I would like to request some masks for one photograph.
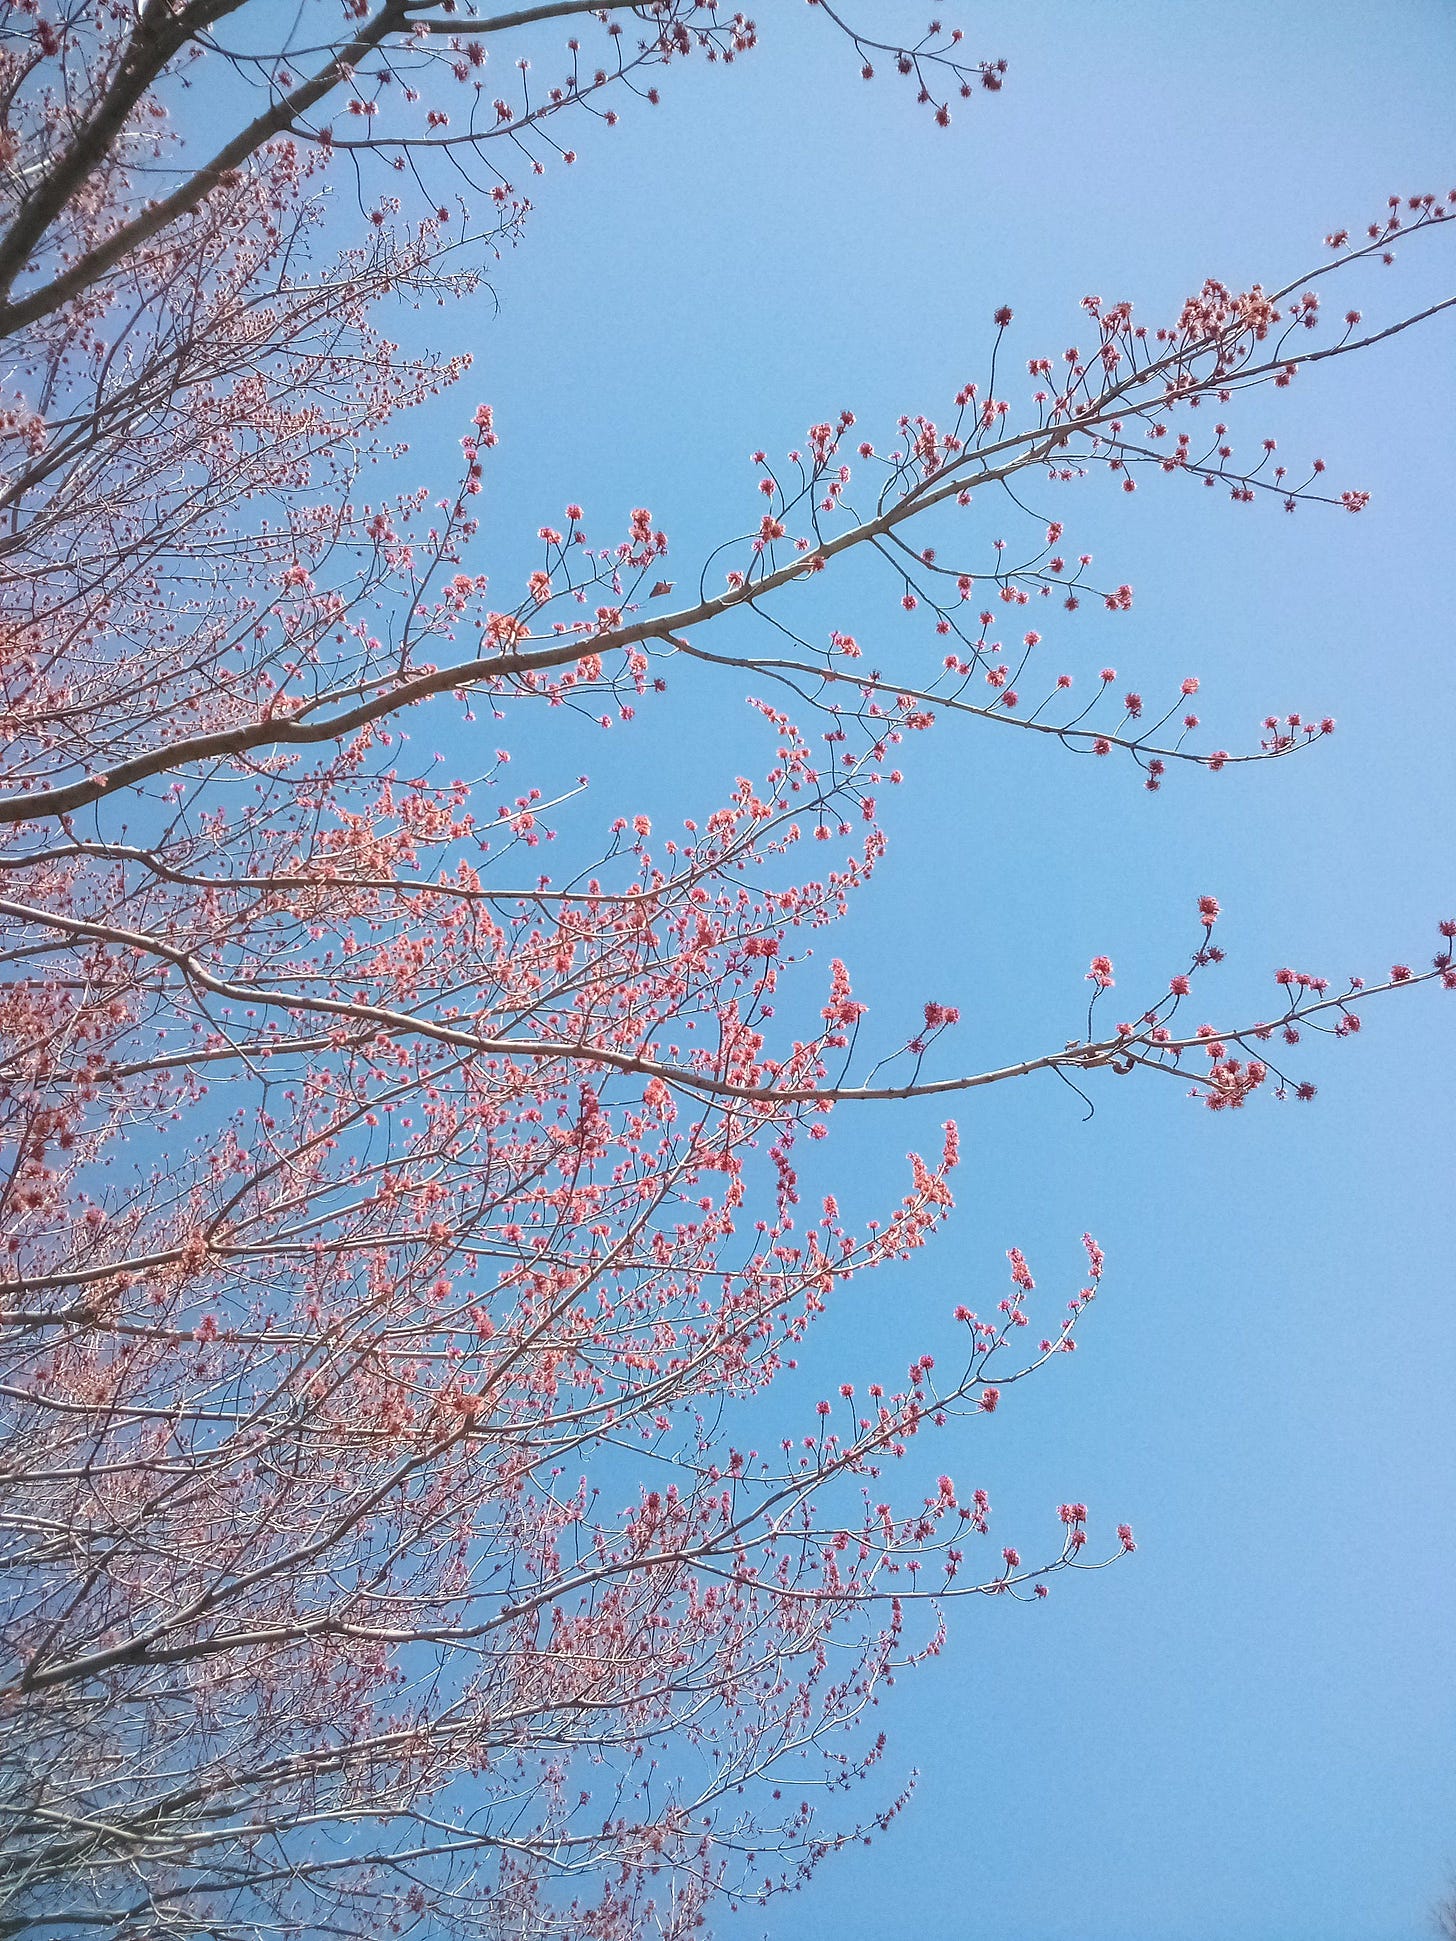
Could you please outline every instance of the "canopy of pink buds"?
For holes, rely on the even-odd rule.
[[[802,1399],[795,1432],[762,1434],[765,1392],[851,1279],[909,1259],[947,1219],[959,1138],[947,1123],[863,1217],[809,1185],[805,1159],[851,1101],[934,1096],[1038,1073],[1178,1071],[1213,1110],[1315,1088],[1274,1063],[1305,1031],[1349,1037],[1375,990],[1455,981],[1449,923],[1430,970],[1397,964],[1379,987],[1280,971],[1278,1016],[1229,1029],[1174,1021],[1221,953],[1203,896],[1195,950],[1143,1014],[1094,1036],[1113,961],[1093,957],[1086,1035],[998,1070],[942,1072],[963,1006],[907,992],[904,1014],[869,1021],[845,964],[804,961],[884,859],[880,805],[916,736],[961,715],[1131,762],[1153,792],[1171,767],[1284,757],[1332,732],[1328,715],[1271,714],[1240,753],[1201,745],[1193,673],[1070,673],[1078,612],[1115,626],[1134,588],[1074,548],[1064,488],[1199,480],[1239,503],[1365,505],[1213,415],[1379,333],[1352,310],[1327,331],[1320,297],[1389,259],[1392,235],[1445,230],[1453,199],[1412,197],[1295,282],[1237,291],[1211,281],[1160,329],[1089,296],[1075,346],[1034,355],[1008,380],[1009,304],[988,319],[984,370],[934,416],[907,410],[878,447],[844,409],[755,476],[698,573],[666,578],[669,538],[645,505],[613,512],[593,546],[576,500],[544,520],[517,571],[486,557],[480,509],[498,436],[491,403],[462,406],[455,476],[420,482],[395,420],[465,381],[468,355],[405,350],[380,324],[385,302],[434,316],[471,297],[530,215],[521,187],[688,57],[727,67],[758,47],[755,21],[702,0],[525,9],[481,22],[425,0],[304,0],[300,8],[78,4],[18,11],[0,48],[0,726],[1,1399],[9,1614],[0,1666],[0,1908],[10,1926],[140,1933],[386,1932],[683,1941],[718,1903],[764,1902],[897,1817],[908,1794],[892,1781],[857,1814],[841,1796],[883,1760],[865,1718],[894,1672],[941,1649],[945,1605],[964,1595],[1043,1599],[1050,1573],[1102,1566],[1087,1506],[1067,1503],[1047,1553],[989,1552],[989,1494],[950,1476],[892,1487],[943,1429],[1011,1409],[1017,1383],[1074,1346],[1104,1261],[1086,1236],[1087,1282],[1030,1336],[1036,1283],[1019,1248],[986,1316],[962,1303],[899,1379]],[[753,762],[669,837],[630,813],[594,830],[576,795],[510,780],[480,721],[628,723],[678,672],[709,680],[717,663],[755,678]],[[903,77],[934,122],[1005,75],[939,22],[904,46],[815,3],[863,71]],[[858,631],[813,613],[849,553],[880,575]],[[429,703],[471,727],[469,772],[413,752]],[[543,82],[524,47],[568,11],[582,18]]]

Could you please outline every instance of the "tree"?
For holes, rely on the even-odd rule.
[[[1427,194],[1393,202],[1358,240],[1335,231],[1321,267],[1269,291],[1208,285],[1160,330],[1089,298],[1090,352],[1030,360],[1019,414],[997,395],[1011,313],[990,319],[988,376],[956,397],[948,425],[906,416],[883,453],[844,414],[761,474],[755,505],[686,601],[664,577],[667,541],[645,509],[603,550],[570,505],[517,599],[493,605],[473,510],[496,435],[489,405],[463,408],[460,478],[389,490],[394,415],[464,381],[468,359],[402,350],[382,320],[470,296],[529,211],[493,156],[523,170],[678,58],[738,59],[756,29],[689,0],[598,10],[568,2],[466,23],[443,6],[311,7],[284,46],[267,10],[213,4],[21,14],[4,51],[5,600],[6,1242],[4,1527],[13,1598],[3,1689],[6,1922],[12,1931],[554,1933],[690,1933],[716,1900],[768,1895],[900,1810],[809,1807],[801,1753],[833,1794],[877,1764],[883,1742],[850,1735],[897,1666],[938,1648],[942,1607],[961,1595],[1038,1596],[1051,1570],[1089,1568],[1085,1507],[1067,1503],[1051,1555],[968,1564],[990,1505],[950,1481],[898,1508],[885,1478],[914,1437],[996,1408],[1002,1391],[1071,1346],[1103,1261],[1029,1350],[1031,1272],[1013,1250],[1008,1292],[983,1316],[959,1308],[949,1369],[919,1350],[898,1388],[822,1400],[808,1434],[761,1436],[760,1396],[843,1281],[921,1246],[949,1209],[955,1129],[882,1221],[852,1232],[833,1201],[799,1211],[799,1156],[850,1102],[953,1092],[1028,1073],[1175,1072],[1216,1110],[1289,1088],[1271,1049],[1302,1027],[1349,1035],[1374,991],[1456,979],[1448,948],[1365,989],[1282,971],[1280,1013],[1220,1030],[1186,1025],[1192,981],[1216,959],[1214,899],[1200,899],[1189,959],[1145,1012],[1103,1024],[1113,966],[1094,958],[1085,1036],[997,1071],[936,1076],[957,1012],[937,1002],[867,1071],[849,974],[790,976],[796,935],[832,922],[882,858],[875,804],[908,737],[959,714],[1136,764],[1153,790],[1175,764],[1284,759],[1331,725],[1272,719],[1248,752],[1200,749],[1188,680],[1159,708],[1034,677],[1043,643],[1021,607],[1129,604],[1127,587],[1093,588],[1059,522],[1034,524],[1014,565],[963,513],[1013,477],[1198,478],[1239,498],[1363,505],[1199,425],[1228,402],[1422,318],[1320,332],[1319,290],[1377,269],[1397,229],[1431,247],[1453,206]],[[401,767],[405,713],[430,701],[488,719],[563,707],[628,719],[675,667],[749,668],[764,688],[765,772],[673,841],[626,823],[548,878],[534,857],[565,805],[508,790],[503,751],[468,781]],[[890,598],[927,622],[916,664],[872,672],[852,635],[811,616],[847,554],[882,563]],[[939,120],[959,91],[1000,85],[950,34],[881,49],[824,6],[863,64],[898,66]],[[515,32],[577,14],[607,52],[570,47],[570,81],[484,103],[483,58],[512,59]],[[775,630],[765,654],[742,645],[750,618]]]

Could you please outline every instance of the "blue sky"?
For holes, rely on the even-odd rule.
[[[1360,1042],[1309,1050],[1319,1100],[1214,1117],[1159,1082],[1104,1082],[1093,1121],[1055,1080],[996,1088],[963,1106],[959,1211],[945,1237],[908,1267],[862,1282],[823,1323],[801,1389],[889,1374],[950,1339],[949,1309],[999,1292],[1007,1246],[1023,1246],[1054,1310],[1076,1285],[1084,1227],[1108,1249],[1108,1281],[1080,1346],[935,1459],[992,1494],[997,1543],[1053,1544],[1057,1501],[1084,1497],[1105,1536],[1125,1516],[1141,1545],[1125,1567],[1057,1585],[1045,1608],[960,1607],[945,1657],[897,1687],[885,1709],[896,1769],[920,1768],[919,1798],[885,1841],[826,1866],[810,1893],[739,1924],[790,1941],[830,1934],[1089,1941],[1413,1941],[1456,1853],[1451,1539],[1456,1002],[1425,991],[1372,1006]],[[1451,187],[1456,9],[1440,0],[981,3],[959,15],[975,53],[1008,58],[1008,85],[936,131],[893,79],[866,88],[841,43],[797,0],[766,0],[760,50],[728,74],[692,64],[665,77],[662,106],[573,138],[582,160],[537,184],[529,236],[496,279],[500,308],[447,319],[478,355],[469,390],[497,407],[484,562],[513,586],[536,526],[579,498],[603,541],[643,502],[667,529],[685,579],[708,546],[755,517],[748,452],[793,446],[807,424],[851,405],[871,438],[984,373],[991,309],[1011,302],[1018,358],[1075,343],[1081,296],[1130,297],[1156,317],[1207,276],[1273,282],[1319,261],[1322,234],[1376,214],[1388,192]],[[1077,1034],[1089,956],[1109,952],[1121,987],[1154,994],[1188,954],[1200,892],[1223,901],[1217,1015],[1259,1015],[1281,962],[1339,975],[1429,956],[1435,918],[1456,912],[1450,829],[1452,327],[1448,321],[1243,407],[1239,424],[1374,494],[1363,517],[1232,507],[1222,495],[1150,484],[1133,499],[1090,485],[1056,505],[1108,580],[1135,584],[1134,611],[1067,622],[1055,665],[1113,666],[1151,695],[1196,672],[1212,740],[1235,745],[1269,708],[1338,716],[1339,734],[1303,759],[1215,777],[1189,772],[1150,798],[1131,771],[970,723],[921,738],[889,815],[891,858],[832,941],[887,1036],[928,995],[963,1009],[948,1056],[969,1068],[1050,1048]],[[507,732],[523,781],[591,772],[592,814],[687,815],[717,802],[758,752],[742,677],[689,682],[610,737]],[[897,1193],[906,1147],[930,1144],[936,1113],[895,1108],[837,1115],[824,1176],[864,1211]],[[1374,293],[1386,308],[1456,283],[1450,238],[1410,248]],[[926,643],[846,583],[840,622],[904,664]],[[444,462],[458,430],[452,407],[411,434]],[[860,0],[860,17],[919,26],[922,8]]]

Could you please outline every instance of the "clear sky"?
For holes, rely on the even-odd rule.
[[[1372,1005],[1360,1042],[1309,1050],[1319,1100],[1213,1117],[1154,1079],[1101,1084],[1093,1121],[1054,1079],[979,1093],[959,1111],[966,1156],[952,1228],[911,1266],[860,1283],[823,1322],[802,1390],[898,1374],[911,1351],[947,1346],[950,1307],[999,1295],[1008,1245],[1023,1246],[1054,1310],[1076,1285],[1084,1227],[1108,1249],[1108,1279],[1080,1346],[935,1459],[992,1494],[997,1542],[1053,1547],[1057,1501],[1087,1499],[1101,1539],[1125,1516],[1141,1546],[1125,1567],[1057,1584],[1045,1607],[961,1606],[945,1657],[896,1687],[884,1709],[895,1769],[920,1768],[919,1798],[885,1841],[826,1865],[810,1893],[738,1924],[781,1941],[916,1935],[1051,1941],[1413,1941],[1456,1853],[1456,1709],[1452,1623],[1456,1002],[1428,991]],[[604,542],[641,503],[668,529],[680,573],[754,514],[748,452],[794,445],[807,424],[851,405],[872,437],[984,373],[991,309],[1011,302],[1020,357],[1076,343],[1082,295],[1128,296],[1155,317],[1208,276],[1274,282],[1320,260],[1324,232],[1375,215],[1388,192],[1451,188],[1456,9],[1448,0],[1046,0],[963,7],[969,45],[1011,63],[1004,93],[975,99],[940,133],[892,78],[872,87],[803,0],[764,0],[761,49],[728,74],[690,62],[616,129],[573,132],[580,162],[537,183],[530,234],[464,332],[479,356],[469,390],[497,407],[484,560],[514,586],[536,526],[579,498]],[[1429,956],[1435,918],[1456,913],[1451,827],[1453,330],[1449,321],[1245,407],[1240,423],[1374,494],[1363,517],[1242,507],[1172,480],[1126,499],[1098,484],[1057,504],[1108,580],[1137,587],[1131,614],[1079,616],[1050,664],[1111,665],[1152,695],[1196,672],[1213,741],[1235,745],[1269,708],[1337,715],[1339,734],[1303,759],[1219,776],[1181,772],[1150,798],[1129,765],[1086,761],[971,722],[921,738],[889,815],[891,858],[829,947],[846,958],[887,1039],[925,996],[961,1005],[964,1021],[944,1057],[969,1068],[1055,1047],[1078,1032],[1089,956],[1109,952],[1122,988],[1154,994],[1188,953],[1198,893],[1222,899],[1218,1015],[1259,1015],[1282,962],[1338,976]],[[506,732],[524,782],[589,769],[597,814],[687,815],[718,802],[761,747],[733,677],[690,682],[611,736]],[[824,1173],[859,1210],[898,1194],[906,1147],[932,1142],[930,1111],[839,1112]],[[1450,237],[1406,251],[1382,302],[1456,286]],[[891,666],[927,645],[846,590],[841,620]],[[919,26],[927,0],[853,0],[862,19]],[[455,407],[420,438],[417,450],[448,452]]]

